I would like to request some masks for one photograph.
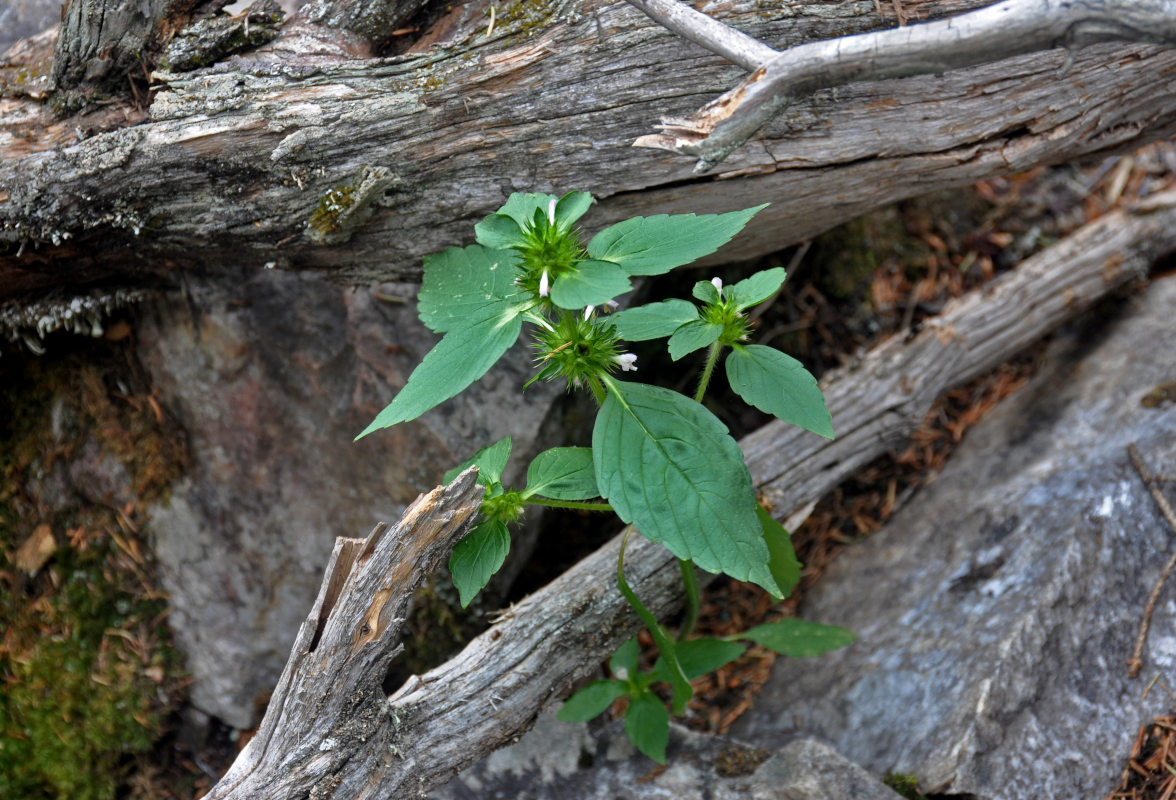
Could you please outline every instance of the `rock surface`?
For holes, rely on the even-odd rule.
[[[433,800],[650,800],[665,798],[686,800],[898,800],[899,796],[864,770],[825,746],[812,740],[797,740],[775,753],[720,737],[707,736],[673,724],[665,768],[638,753],[628,740],[619,721],[604,725],[564,724],[548,713],[540,716],[534,728],[513,747],[500,750],[428,796]]]
[[[39,33],[60,21],[62,3],[58,0],[7,0],[0,7],[0,55],[16,41]]]
[[[392,397],[437,338],[415,319],[415,287],[386,286],[374,291],[341,289],[312,276],[274,271],[231,283],[199,283],[146,309],[138,332],[139,354],[162,401],[188,436],[192,466],[167,500],[149,511],[155,548],[172,606],[170,621],[193,677],[192,703],[238,728],[255,722],[258,702],[273,685],[288,657],[289,647],[316,594],[335,536],[365,537],[377,521],[394,521],[417,494],[438,484],[444,471],[508,433],[514,440],[513,470],[520,473],[535,451],[558,388],[547,384],[520,391],[531,374],[529,350],[521,346],[463,395],[417,421],[351,441]]]
[[[1007,800],[1049,797],[1103,797],[1115,785],[1139,725],[1170,708],[1171,700],[1159,687],[1142,697],[1153,675],[1176,685],[1176,586],[1168,585],[1155,611],[1141,675],[1129,679],[1127,669],[1144,603],[1176,540],[1124,450],[1133,441],[1153,470],[1176,475],[1176,405],[1155,402],[1156,388],[1176,379],[1176,278],[1158,279],[1107,319],[1090,319],[1054,342],[1043,367],[1030,384],[971,430],[942,473],[879,533],[842,554],[801,608],[806,618],[848,626],[861,638],[848,649],[813,660],[778,662],[770,684],[733,733],[760,746],[778,747],[797,737],[819,737],[871,771],[915,774],[925,791]]]

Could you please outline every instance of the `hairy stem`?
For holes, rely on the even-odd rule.
[[[700,594],[693,561],[687,559],[678,559],[686,594],[686,605],[685,614],[682,625],[677,637],[679,642],[684,641],[692,632],[698,620],[700,605]]]
[[[701,403],[707,389],[716,364],[722,349],[722,344],[717,341],[709,346],[706,362],[704,366],[694,398],[696,402]]]

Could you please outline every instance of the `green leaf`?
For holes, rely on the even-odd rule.
[[[396,396],[356,438],[361,438],[376,430],[414,419],[439,404],[455,396],[484,375],[515,342],[520,334],[522,305],[488,306],[466,326],[449,331],[412,372],[406,384]]]
[[[638,639],[634,637],[627,641],[610,657],[609,664],[610,670],[615,677],[628,681],[632,681],[638,672],[639,649]]]
[[[469,459],[458,466],[446,472],[443,478],[443,483],[449,484],[462,472],[471,465],[476,465],[479,470],[478,482],[488,487],[501,482],[501,477],[509,458],[512,447],[512,441],[510,436],[506,436],[501,440],[479,450]]]
[[[688,679],[693,680],[716,670],[740,657],[746,650],[746,646],[733,642],[712,638],[704,637],[677,643],[676,648],[677,656],[682,669]],[[659,658],[655,664],[650,676],[657,681],[670,682],[669,671],[663,658]]]
[[[755,510],[756,502],[751,480],[741,452],[723,424],[708,410],[677,392],[636,383],[621,382],[604,377],[609,393],[595,421],[592,448],[598,486],[619,516],[653,541],[663,543],[676,557],[693,560],[702,569],[757,583],[776,596],[780,595],[768,568],[769,554]]]
[[[624,729],[630,740],[638,750],[660,764],[665,764],[665,753],[669,736],[669,715],[661,700],[651,693],[644,692],[631,700],[625,716]]]
[[[698,319],[681,326],[675,330],[668,342],[668,348],[671,358],[675,361],[692,352],[712,344],[717,341],[723,330],[723,325]]]
[[[568,193],[558,200],[556,211],[556,224],[565,232],[570,231],[574,223],[587,212],[594,200],[591,194],[577,191]]]
[[[628,219],[600,231],[590,242],[587,249],[591,258],[617,263],[631,275],[652,275],[661,274],[716,251],[742,229],[752,216],[768,204],[753,208],[717,215],[661,215]]]
[[[670,336],[680,325],[699,319],[697,308],[690,302],[678,298],[627,309],[615,313],[608,317],[608,321],[613,324],[621,338],[630,341],[641,341]]]
[[[711,281],[700,281],[695,283],[692,289],[692,295],[702,302],[710,304],[717,304],[721,299],[721,295],[719,291]]]
[[[786,277],[786,272],[781,266],[758,272],[726,289],[724,293],[727,297],[735,302],[737,310],[742,311],[767,299],[781,287]]]
[[[595,472],[590,447],[556,447],[538,454],[528,467],[526,489],[521,493],[524,499],[537,494],[551,499],[577,501],[601,496],[596,484]]]
[[[811,657],[846,646],[856,640],[855,634],[844,628],[791,618],[775,622],[763,624],[743,633],[738,634],[738,638],[750,640],[778,653],[794,657]]]
[[[736,345],[726,359],[726,371],[731,388],[751,405],[786,422],[796,425],[829,439],[835,438],[830,415],[816,380],[797,360],[775,349],[760,345]]]
[[[535,210],[541,211],[543,216],[547,216],[550,203],[553,199],[557,199],[556,212],[556,225],[564,232],[570,231],[573,225],[588,209],[593,201],[592,195],[584,192],[571,192],[559,198],[543,193],[513,193],[507,201],[496,213],[512,218],[521,229],[525,229],[534,221]]]
[[[484,520],[472,529],[455,547],[451,555],[449,567],[454,585],[459,591],[461,605],[464,609],[484,587],[503,564],[510,548],[510,536],[505,524],[496,520]]]
[[[568,698],[557,714],[557,719],[568,723],[586,722],[604,713],[615,700],[625,695],[627,691],[627,685],[621,681],[609,680],[598,680],[585,686]]]
[[[497,213],[489,216],[475,225],[475,235],[477,243],[487,248],[502,250],[524,246],[527,240],[520,223],[513,218],[504,214]]]
[[[555,305],[561,308],[575,310],[591,305],[602,305],[632,288],[628,275],[616,265],[607,262],[590,260],[579,263],[574,270],[560,275],[551,285],[550,298]]]
[[[770,555],[769,567],[776,582],[785,597],[789,595],[800,579],[802,565],[797,559],[788,531],[761,506],[757,505],[756,511],[761,523],[764,539],[768,547]]]
[[[418,313],[422,322],[434,332],[441,333],[463,326],[472,318],[477,318],[487,306],[509,305],[523,298],[515,285],[517,255],[510,251],[488,249],[477,244],[464,248],[451,247],[441,253],[425,257],[422,285],[418,298]]]

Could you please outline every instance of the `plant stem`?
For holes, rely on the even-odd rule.
[[[610,504],[601,502],[600,503],[554,500],[545,498],[523,498],[527,504],[566,509],[594,511],[611,511],[613,510]]]
[[[700,378],[697,390],[694,397],[695,402],[701,403],[713,373],[717,361],[722,349],[722,345],[718,340],[709,346],[707,357],[704,368]]]
[[[679,562],[686,594],[686,609],[684,619],[677,637],[678,642],[684,641],[692,632],[698,620],[700,605],[699,589],[692,560],[679,558]]]
[[[674,642],[652,613],[648,610],[628,584],[624,576],[624,554],[632,528],[627,528],[624,532],[618,557],[617,572],[617,582],[619,590],[645,625],[660,653],[669,668],[671,676],[670,681],[673,688],[673,697],[672,706],[675,713],[681,713],[692,695],[693,691],[677,657]]]
[[[597,402],[598,407],[603,405],[606,397],[605,390],[598,377],[594,376],[590,376],[585,380],[591,390]]]

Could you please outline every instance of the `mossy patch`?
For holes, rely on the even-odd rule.
[[[138,525],[136,510],[142,499],[161,496],[183,467],[184,445],[133,370],[128,343],[84,342],[85,352],[52,359],[6,354],[0,362],[0,547],[0,611],[8,628],[0,649],[0,797],[94,799],[151,796],[150,785],[132,774],[132,759],[157,744],[181,686],[179,659],[168,638],[164,597],[156,587],[150,555]],[[92,484],[71,466],[86,461],[111,467],[103,472],[113,483]],[[34,532],[47,544],[40,564],[16,557]]]

